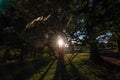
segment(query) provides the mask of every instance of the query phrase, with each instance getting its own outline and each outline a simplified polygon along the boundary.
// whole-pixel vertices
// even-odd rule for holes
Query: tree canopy
[[[36,0],[38,1],[30,0],[9,0],[9,4],[10,3],[8,8],[6,8],[6,11],[1,11],[4,12],[1,16],[2,19],[0,20],[1,24],[1,31],[5,32],[8,27],[8,31],[13,30],[14,34],[15,34],[14,38],[16,39],[16,43],[12,42],[15,44],[21,42],[22,42],[24,46],[24,43],[36,46],[37,47],[44,47],[47,45],[53,52],[54,54],[54,48],[53,46],[55,42],[56,37],[60,35],[61,36],[63,36],[68,43],[74,40],[81,46],[79,43],[83,45],[85,44],[89,44],[90,46],[90,58],[92,61],[96,61],[99,59],[100,61],[100,57],[97,44],[98,44],[97,37],[104,35],[109,32],[116,34],[118,43],[119,46],[120,34],[119,35],[120,30],[119,25],[120,18],[119,13],[120,15],[119,6],[120,2],[119,0],[113,1],[115,0],[70,0],[72,1],[66,0],[62,1],[52,0]],[[119,51],[120,47],[118,46]],[[8,22],[7,24],[5,23]],[[17,35],[18,37],[15,36]]]

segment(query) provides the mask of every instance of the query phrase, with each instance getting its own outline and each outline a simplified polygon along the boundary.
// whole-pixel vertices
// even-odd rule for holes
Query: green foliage
[[[6,25],[7,24],[1,25],[7,28],[8,26],[9,25],[15,27],[11,30],[6,30],[2,32],[6,32],[5,33],[9,31],[11,33],[15,35],[9,42],[10,47],[18,47],[22,50],[27,52],[32,47],[36,48],[36,49],[41,47],[44,49],[45,46],[49,47],[49,49],[55,53],[54,48],[55,50],[54,44],[57,36],[60,35],[66,38],[67,41],[67,38],[76,39],[74,40],[84,43],[81,45],[87,44],[91,45],[90,46],[97,45],[96,37],[97,37],[106,33],[109,31],[118,35],[119,35],[119,23],[120,21],[119,16],[120,12],[119,9],[119,5],[120,1],[118,0],[115,1],[111,0],[105,0],[107,1],[101,0],[70,0],[72,1],[66,0],[62,1],[50,0],[36,0],[38,1],[30,0],[9,0],[11,5],[6,11],[4,15],[8,18],[4,21],[5,24],[7,20],[10,23]],[[96,47],[94,46],[96,52],[91,49],[90,51],[97,53],[98,52]],[[80,35],[81,36],[84,35],[83,40],[79,40]],[[81,32],[79,35],[75,36],[79,30]],[[30,28],[26,28],[28,24],[30,24]],[[7,38],[9,37],[5,35],[1,35],[6,37]],[[7,45],[7,41],[5,38],[6,41],[2,41],[6,43]],[[6,34],[10,36],[12,36],[8,33]],[[15,53],[20,54],[17,52],[15,50]],[[12,52],[12,56],[14,52],[14,51]],[[28,47],[30,48],[25,48]]]
[[[19,56],[21,52],[21,49],[15,49],[10,51],[11,56],[15,56],[13,55]]]
[[[6,9],[7,9],[9,5],[9,1],[7,0],[0,0],[0,14],[2,11],[6,11]]]
[[[0,51],[0,59],[2,59],[5,54],[6,50],[7,49],[3,49],[1,50]]]

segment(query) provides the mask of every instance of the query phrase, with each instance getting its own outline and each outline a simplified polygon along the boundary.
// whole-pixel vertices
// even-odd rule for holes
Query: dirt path
[[[113,58],[109,57],[102,56],[104,60],[112,63],[118,65],[120,65],[120,59]]]

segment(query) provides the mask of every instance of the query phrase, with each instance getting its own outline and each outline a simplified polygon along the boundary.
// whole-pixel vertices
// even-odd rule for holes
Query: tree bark
[[[63,68],[64,64],[64,57],[63,48],[60,48],[59,52],[59,56],[58,61],[61,67]]]
[[[103,60],[100,55],[97,44],[96,42],[91,42],[90,45],[90,60],[95,63],[99,63],[103,61]]]
[[[117,46],[118,44],[117,48],[118,46],[118,52],[120,52],[120,39],[117,40]]]
[[[103,61],[103,60],[100,55],[98,48],[96,39],[95,34],[95,33],[92,26],[88,26],[90,27],[87,27],[89,39],[90,43],[89,41],[90,49],[90,61],[92,61],[94,63],[99,63]]]

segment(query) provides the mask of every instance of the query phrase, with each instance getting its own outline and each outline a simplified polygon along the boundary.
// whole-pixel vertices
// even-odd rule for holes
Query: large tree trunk
[[[61,64],[59,65],[63,67],[64,63],[64,57],[63,48],[58,48],[60,49],[59,51],[59,55],[58,62]]]
[[[103,60],[100,55],[98,48],[96,39],[95,34],[95,33],[92,26],[88,26],[90,27],[87,27],[89,39],[90,43],[89,41],[90,49],[90,61],[94,62],[95,63],[99,63],[103,61]]]
[[[91,43],[90,44],[90,60],[95,63],[99,63],[103,61],[103,60],[100,55],[98,48],[97,43],[93,42]]]
[[[118,52],[120,52],[120,39],[118,39],[117,42]]]

